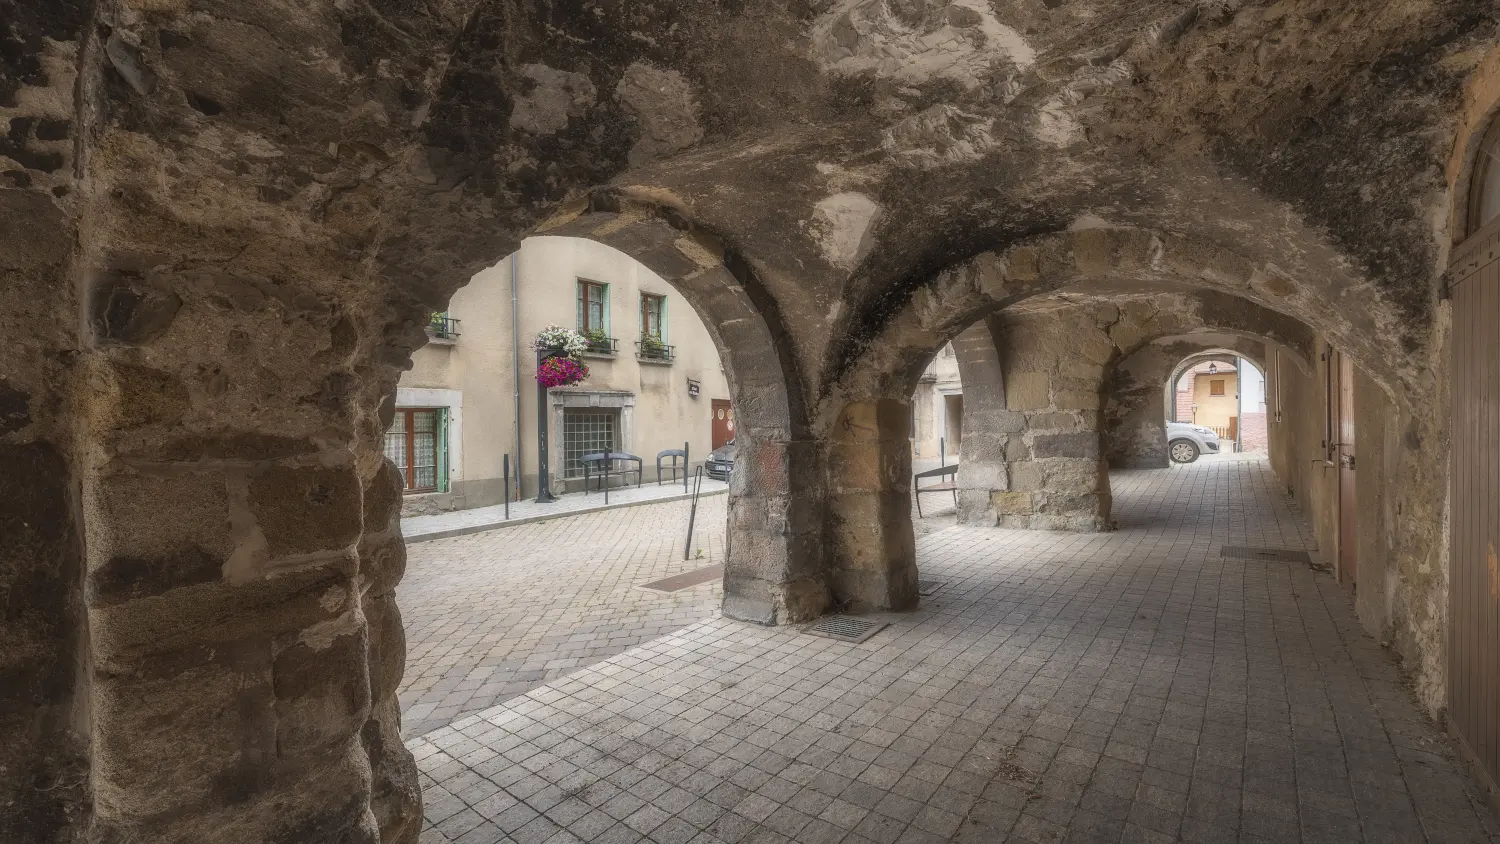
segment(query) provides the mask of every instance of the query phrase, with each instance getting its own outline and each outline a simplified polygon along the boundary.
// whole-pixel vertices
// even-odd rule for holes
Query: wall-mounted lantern
[[[700,382],[693,379],[688,379],[687,381],[689,397],[698,398],[700,394],[701,390]]]
[[[1216,363],[1210,362],[1208,369],[1208,374],[1212,375],[1217,374],[1218,369]]]

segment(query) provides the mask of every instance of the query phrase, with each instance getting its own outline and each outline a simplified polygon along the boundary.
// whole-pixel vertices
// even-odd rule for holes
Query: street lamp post
[[[538,467],[538,492],[535,502],[540,504],[553,503],[557,500],[550,491],[547,405],[548,389],[538,378]],[[558,356],[557,350],[538,350],[538,373],[542,364],[547,359]]]

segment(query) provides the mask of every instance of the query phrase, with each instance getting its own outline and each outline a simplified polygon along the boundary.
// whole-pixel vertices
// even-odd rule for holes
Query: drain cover
[[[918,586],[919,596],[930,596],[947,584],[946,581],[936,580],[928,580],[918,579]]]
[[[835,639],[856,643],[863,642],[885,627],[888,622],[874,621],[857,617],[838,615],[824,616],[804,632]]]
[[[1247,559],[1253,559],[1265,561],[1311,563],[1311,557],[1306,551],[1291,549],[1265,548],[1234,546],[1223,546],[1221,550],[1221,557]]]

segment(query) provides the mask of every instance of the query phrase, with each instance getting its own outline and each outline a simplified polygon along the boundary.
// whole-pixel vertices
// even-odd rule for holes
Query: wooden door
[[[717,449],[724,445],[734,437],[735,424],[732,406],[730,400],[713,399],[712,404],[712,448]]]
[[[1340,582],[1351,590],[1355,587],[1357,571],[1357,514],[1353,367],[1350,358],[1335,351],[1329,363],[1336,386],[1336,415],[1335,441],[1331,450],[1338,475],[1338,572]]]
[[[1453,319],[1451,386],[1452,415],[1449,610],[1449,722],[1474,770],[1495,799],[1500,799],[1500,609],[1500,429],[1500,339],[1494,326],[1500,325],[1500,223],[1491,223],[1458,248],[1453,263],[1452,313]]]

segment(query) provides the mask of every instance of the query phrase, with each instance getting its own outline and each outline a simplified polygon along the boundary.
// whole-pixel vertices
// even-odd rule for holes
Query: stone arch
[[[1267,341],[1282,349],[1305,370],[1316,343],[1314,334],[1302,323],[1243,298],[1210,290],[1148,294],[1116,292],[1095,287],[1085,293],[1072,289],[1028,299],[993,313],[965,329],[954,341],[965,389],[965,443],[960,472],[960,517],[969,523],[1076,530],[1102,529],[1108,525],[1110,500],[1106,462],[1110,451],[1110,431],[1124,413],[1139,413],[1144,391],[1160,398],[1167,372],[1153,374],[1153,388],[1130,383],[1128,409],[1111,405],[1117,365],[1164,338],[1179,337],[1202,348],[1225,344],[1264,349]]]
[[[1176,381],[1187,368],[1205,360],[1232,360],[1235,356],[1251,360],[1264,372],[1267,343],[1244,337],[1202,334],[1160,337],[1116,361],[1107,372],[1102,447],[1110,469],[1164,468],[1169,465],[1165,427],[1170,414],[1169,405]],[[1296,355],[1288,355],[1294,360],[1301,361]]]
[[[1393,334],[1380,329],[1399,320],[1368,282],[1353,274],[1331,249],[1319,246],[1304,272],[1318,274],[1316,287],[1269,261],[1256,261],[1216,242],[1146,228],[1099,226],[1039,235],[969,259],[936,274],[893,313],[840,383],[849,393],[900,393],[901,387],[914,380],[929,355],[979,319],[1034,298],[1067,291],[1119,294],[1149,291],[1179,291],[1203,296],[1228,295],[1268,312],[1274,312],[1328,336],[1350,352],[1388,391],[1421,394],[1427,377],[1402,354],[1392,354],[1381,343]],[[835,414],[838,401],[825,403],[823,413]]]
[[[640,201],[609,191],[600,191],[566,207],[536,228],[539,235],[580,237],[600,242],[636,259],[674,286],[692,305],[719,349],[736,407],[738,458],[731,488],[724,610],[731,617],[768,624],[804,621],[822,614],[830,600],[822,556],[822,455],[809,424],[799,368],[772,300],[761,286],[752,268],[718,237],[692,224],[680,209]]]

